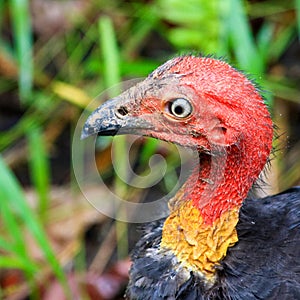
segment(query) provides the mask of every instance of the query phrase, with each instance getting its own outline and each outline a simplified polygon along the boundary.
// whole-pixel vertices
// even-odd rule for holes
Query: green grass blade
[[[10,243],[15,252],[19,255],[25,258],[28,258],[26,249],[25,244],[26,246],[23,233],[16,219],[15,213],[10,206],[10,201],[15,201],[15,195],[8,184],[9,182],[6,178],[6,170],[0,166],[0,199],[1,199],[0,203],[1,219],[3,223],[3,228],[9,235],[11,239]]]
[[[296,12],[297,19],[298,35],[298,40],[300,36],[300,0],[295,0],[295,4]]]
[[[159,16],[158,16],[156,7],[148,6],[144,6],[139,10],[137,14],[138,20],[134,26],[133,30],[126,40],[126,43],[124,43],[122,51],[123,56],[129,59],[134,57],[135,53],[139,50],[146,38],[157,24],[159,20]]]
[[[15,187],[10,179],[9,171],[1,161],[0,164],[0,205],[1,219],[3,226],[4,234],[9,235],[9,240],[5,241],[1,238],[0,245],[0,249],[6,253],[6,255],[0,256],[0,267],[4,268],[9,266],[10,267],[21,268],[26,274],[29,281],[33,278],[38,269],[37,268],[30,258],[28,254],[24,237],[24,231],[21,225],[16,211],[13,207],[15,200],[17,203],[21,194],[15,193]],[[22,266],[16,261],[23,261]],[[14,260],[10,259],[12,254],[14,254]]]
[[[1,269],[6,268],[16,269],[20,269],[30,274],[32,274],[32,277],[38,271],[38,267],[35,265],[30,263],[30,261],[23,259],[19,257],[4,256],[0,256],[0,267]]]
[[[53,271],[65,288],[66,290],[66,279],[62,269],[57,260],[50,245],[46,235],[39,220],[36,216],[34,212],[30,207],[27,202],[22,192],[21,188],[15,178],[13,174],[6,166],[1,156],[0,157],[0,183],[1,199],[7,199],[7,203],[11,204],[10,210],[17,214],[34,238],[42,250],[47,261],[52,268]],[[16,231],[15,224],[11,223],[14,228],[14,232],[12,234]],[[22,239],[20,237],[20,243]]]
[[[10,0],[10,4],[12,20],[14,41],[16,50],[16,56],[18,61],[19,69],[19,87],[20,97],[23,103],[27,103],[30,99],[31,95],[33,80],[33,55],[32,51],[33,47],[32,42],[31,21],[29,9],[29,1],[25,0]]]
[[[111,19],[107,17],[102,17],[98,22],[100,37],[100,43],[102,52],[104,68],[104,80],[106,87],[112,87],[121,81],[119,65],[120,66],[119,54],[116,37]],[[127,152],[124,156],[124,149],[126,149],[126,136],[118,136],[118,146],[114,148],[113,157],[117,158],[115,161],[116,167],[122,174],[122,178],[126,178],[127,170]],[[124,258],[128,253],[127,224],[120,222],[116,222],[116,232],[118,243],[118,254],[119,258]],[[127,188],[126,184],[117,176],[115,176],[115,191],[119,196],[124,197],[126,194]],[[121,92],[118,87],[112,90],[109,96],[112,97]],[[119,212],[117,213],[121,214],[124,212]]]
[[[39,197],[39,202],[38,211],[41,217],[41,220],[45,220],[46,215],[49,204],[49,180],[50,176],[49,167],[49,163],[46,151],[41,129],[38,126],[29,131],[27,135],[28,139],[29,153],[29,163],[31,178]]]
[[[230,0],[231,4],[229,11],[228,20],[229,24],[228,28],[229,30],[228,34],[229,34],[233,45],[233,49],[235,53],[239,66],[243,69],[253,74],[260,75],[263,73],[264,69],[263,61],[260,58],[259,54],[257,50],[253,36],[248,20],[245,14],[243,5],[241,0]]]
[[[257,35],[257,44],[258,50],[260,54],[260,58],[264,61],[264,64],[267,64],[269,57],[270,59],[269,53],[270,49],[270,45],[272,41],[273,34],[275,29],[273,23],[265,22],[261,27]]]
[[[34,269],[34,273],[38,271],[38,267],[29,259],[28,258],[27,253],[26,253],[25,258],[24,255],[20,255],[18,246],[16,247],[14,242],[11,241],[12,237],[10,236],[11,239],[5,239],[5,238],[0,236],[0,248],[2,252],[2,257],[4,253],[17,256],[19,260],[22,259],[27,261],[28,265],[30,265],[30,269]],[[1,219],[3,219],[2,217]],[[16,238],[15,236],[14,238]],[[19,240],[21,240],[20,238]]]
[[[106,87],[111,87],[116,84],[120,82],[120,73],[119,66],[120,64],[116,38],[111,19],[105,16],[100,19],[98,24],[99,28],[100,38],[100,44],[103,58],[104,68],[104,78]],[[118,91],[115,92],[118,93]],[[114,95],[109,95],[112,96]]]
[[[3,21],[4,15],[4,10],[5,12],[4,7],[4,3],[5,3],[4,1],[0,1],[0,32],[2,32]],[[1,36],[0,39],[1,41]]]

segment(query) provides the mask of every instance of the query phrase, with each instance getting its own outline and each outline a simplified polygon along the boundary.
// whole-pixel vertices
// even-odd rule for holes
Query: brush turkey
[[[166,218],[145,225],[144,233],[132,255],[132,264],[126,298],[134,300],[164,300],[239,299],[243,300],[262,299],[300,299],[300,189],[296,187],[279,194],[260,199],[248,198],[248,193],[267,162],[272,149],[273,125],[266,105],[256,86],[243,74],[221,60],[187,55],[171,59],[151,73],[145,80],[97,108],[88,119],[83,129],[82,138],[95,133],[99,135],[134,134],[149,136],[198,150],[201,165],[195,166],[184,185],[169,202],[170,215]]]

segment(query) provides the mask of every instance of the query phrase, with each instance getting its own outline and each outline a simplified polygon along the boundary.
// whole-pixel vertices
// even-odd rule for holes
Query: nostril
[[[128,109],[124,106],[120,106],[116,111],[116,115],[119,117],[123,117],[129,113]]]
[[[223,134],[226,134],[227,130],[227,128],[223,127],[221,127],[221,130]]]

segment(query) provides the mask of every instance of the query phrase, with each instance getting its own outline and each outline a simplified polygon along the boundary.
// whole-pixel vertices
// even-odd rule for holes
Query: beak
[[[153,127],[150,123],[142,118],[142,116],[132,116],[132,112],[135,111],[135,115],[137,115],[137,110],[138,109],[134,108],[136,101],[124,99],[125,94],[124,93],[119,96],[115,98],[111,99],[107,101],[96,109],[88,118],[82,130],[81,139],[85,138],[96,133],[102,136],[110,136],[122,134],[143,134],[144,130],[152,129]]]

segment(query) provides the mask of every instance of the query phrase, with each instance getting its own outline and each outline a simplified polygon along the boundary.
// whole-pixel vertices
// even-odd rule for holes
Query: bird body
[[[259,92],[250,80],[223,61],[210,58],[191,56],[180,56],[169,61],[158,68],[140,83],[99,107],[88,119],[83,130],[83,137],[95,133],[109,135],[125,133],[142,134],[175,143],[196,150],[199,156],[200,164],[195,164],[186,182],[169,203],[170,214],[167,218],[148,225],[134,252],[127,297],[132,300],[211,299],[300,299],[300,193],[297,188],[281,194],[260,199],[247,199],[247,194],[268,160],[272,147],[273,127],[269,112]]]
[[[285,193],[260,199],[245,199],[239,213],[239,221],[236,228],[239,240],[234,246],[229,248],[226,256],[217,267],[217,278],[213,286],[208,287],[203,283],[203,279],[195,272],[188,272],[183,268],[179,266],[174,254],[167,252],[162,253],[160,248],[164,219],[144,225],[143,238],[137,244],[133,253],[133,265],[130,272],[130,284],[128,290],[128,299],[160,300],[165,299],[198,300],[216,299],[220,300],[235,299],[243,300],[262,299],[300,299],[300,249],[299,245],[300,237],[300,203],[299,199],[300,189],[291,189]]]

